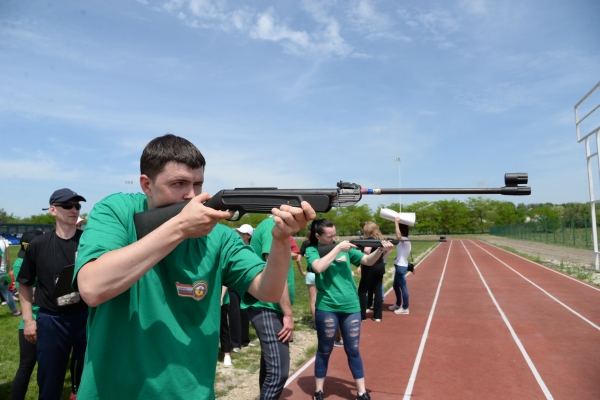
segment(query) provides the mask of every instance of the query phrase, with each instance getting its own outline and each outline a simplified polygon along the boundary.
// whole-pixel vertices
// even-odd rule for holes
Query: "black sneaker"
[[[323,400],[324,398],[324,393],[321,391],[317,391],[319,392],[315,392],[313,396],[313,400]]]
[[[361,395],[357,395],[357,400],[371,400],[369,393],[370,393],[370,390],[368,390]]]

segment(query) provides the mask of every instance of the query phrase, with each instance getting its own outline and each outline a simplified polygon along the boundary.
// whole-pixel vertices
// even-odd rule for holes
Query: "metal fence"
[[[541,242],[551,244],[556,244],[579,248],[592,249],[594,248],[591,219],[588,215],[580,218],[544,220],[519,224],[490,227],[490,235]]]

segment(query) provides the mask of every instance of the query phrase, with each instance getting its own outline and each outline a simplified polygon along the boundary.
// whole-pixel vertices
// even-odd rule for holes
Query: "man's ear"
[[[147,196],[151,198],[152,196],[151,184],[152,182],[150,178],[147,175],[143,174],[140,177],[140,186],[143,191]]]

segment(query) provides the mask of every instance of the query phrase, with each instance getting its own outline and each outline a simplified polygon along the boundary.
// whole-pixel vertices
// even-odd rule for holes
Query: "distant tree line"
[[[521,203],[517,205],[511,202],[494,200],[481,197],[471,197],[464,201],[452,200],[443,200],[431,202],[423,201],[402,206],[402,212],[416,212],[416,222],[415,227],[411,229],[412,234],[486,233],[488,233],[491,226],[495,226],[515,224],[546,219],[579,218],[590,215],[590,206],[585,203],[570,203],[555,205],[550,203],[536,204],[527,204]],[[365,204],[356,206],[335,208],[326,213],[319,214],[317,218],[326,218],[334,221],[339,236],[357,235],[361,229],[361,223],[375,220],[384,234],[394,234],[394,223],[379,217],[380,211],[383,207],[399,211],[399,202],[386,205],[379,205],[376,210]],[[263,214],[249,214],[244,216],[238,222],[225,222],[232,227],[237,227],[245,223],[249,224],[255,227],[264,219],[269,217]],[[307,230],[301,230],[298,236],[304,236]]]
[[[416,212],[416,225],[410,232],[417,234],[483,233],[488,233],[491,226],[516,224],[532,221],[578,218],[590,216],[590,206],[586,203],[568,203],[556,205],[551,203],[517,204],[480,197],[471,197],[463,201],[454,200],[425,201],[402,205],[402,212]],[[394,223],[379,217],[380,209],[385,208],[399,210],[399,202],[386,205],[379,205],[376,210],[365,204],[356,206],[335,208],[326,213],[319,214],[317,218],[326,218],[334,221],[339,236],[357,235],[363,222],[375,221],[384,233],[391,235],[394,231]],[[45,224],[54,224],[54,217],[49,213],[35,215],[25,218],[17,217],[0,208],[0,223]],[[243,224],[249,224],[255,227],[269,215],[263,214],[246,214],[238,221],[222,221],[233,228],[238,227]],[[299,232],[300,237],[306,234],[305,229]]]

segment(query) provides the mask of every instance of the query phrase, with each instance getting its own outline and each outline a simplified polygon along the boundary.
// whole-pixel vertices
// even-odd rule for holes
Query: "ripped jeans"
[[[362,360],[359,350],[361,321],[360,312],[350,314],[346,313],[336,313],[316,309],[315,319],[318,341],[318,348],[315,361],[315,378],[326,378],[329,359],[334,346],[337,328],[339,324],[342,335],[343,342],[349,365],[351,371],[354,379],[364,378],[364,372]]]

